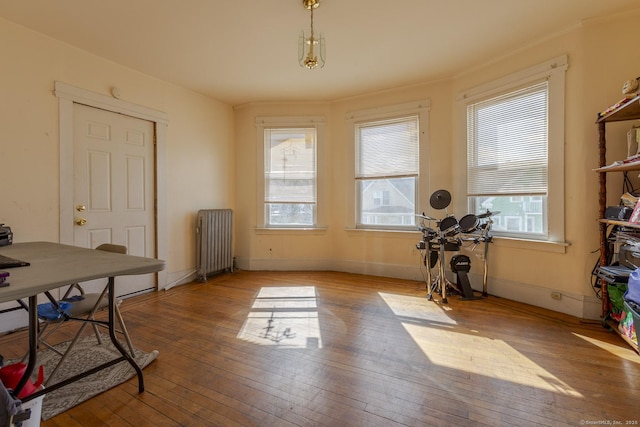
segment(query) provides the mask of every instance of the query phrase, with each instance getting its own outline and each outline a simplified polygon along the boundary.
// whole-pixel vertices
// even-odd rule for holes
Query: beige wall
[[[596,112],[620,99],[622,82],[640,74],[640,56],[634,54],[639,34],[636,24],[640,12],[587,23],[572,31],[523,47],[521,51],[490,60],[447,81],[432,82],[326,103],[282,104],[259,103],[232,108],[217,101],[122,67],[0,19],[0,37],[4,78],[0,82],[0,146],[5,186],[0,221],[11,225],[18,241],[59,239],[58,103],[52,91],[55,80],[107,96],[114,85],[120,88],[123,100],[164,112],[168,114],[166,179],[167,185],[168,248],[167,267],[170,282],[189,274],[195,266],[194,222],[197,209],[229,207],[235,209],[235,254],[242,269],[329,269],[420,280],[422,276],[415,247],[420,233],[392,233],[349,230],[348,188],[353,184],[348,175],[352,136],[345,118],[345,113],[425,99],[430,101],[428,137],[422,150],[428,150],[428,161],[421,166],[420,207],[429,213],[428,196],[439,188],[453,189],[461,166],[454,159],[459,126],[454,99],[460,92],[567,53],[569,59],[566,94],[565,169],[566,251],[550,252],[527,244],[514,247],[501,240],[492,245],[489,261],[489,292],[580,316],[597,317],[600,305],[590,289],[590,271],[597,257],[597,175],[590,170],[597,166]],[[300,116],[326,116],[326,137],[320,149],[319,170],[323,192],[319,199],[324,228],[316,232],[256,230],[259,202],[257,198],[258,137],[255,122],[256,116]],[[609,141],[623,145],[628,124],[610,126]],[[473,256],[472,284],[478,289],[480,260]],[[611,177],[611,195],[620,191],[620,177]],[[564,296],[560,302],[550,299],[550,290],[559,290]],[[623,155],[624,149],[611,149],[610,161]]]
[[[345,120],[347,112],[427,99],[431,102],[427,146],[429,161],[422,168],[419,201],[422,210],[429,212],[428,197],[435,189],[454,189],[461,165],[454,161],[456,139],[460,134],[454,99],[463,91],[563,55],[568,55],[569,65],[566,75],[565,154],[565,240],[569,246],[542,247],[534,244],[520,244],[498,239],[491,246],[489,257],[489,292],[499,295],[583,317],[596,318],[600,315],[600,301],[595,298],[590,285],[592,268],[598,256],[594,251],[599,248],[597,218],[597,174],[591,171],[597,164],[597,130],[594,123],[597,112],[620,99],[623,81],[640,75],[640,55],[634,55],[639,34],[636,24],[640,11],[603,20],[590,21],[570,31],[532,44],[501,58],[494,58],[447,81],[440,81],[337,101],[327,105],[262,104],[245,106],[236,110],[237,159],[238,217],[237,254],[241,267],[284,270],[307,268],[310,264],[319,268],[421,280],[422,275],[415,249],[419,233],[392,233],[349,230],[347,188],[353,184],[347,173],[349,153],[353,148],[351,134]],[[319,172],[328,176],[328,230],[305,237],[304,233],[267,233],[255,230],[256,220],[255,174],[257,138],[254,121],[256,116],[308,114],[327,114],[329,131],[326,146],[329,164]],[[610,126],[609,142],[619,142],[621,148],[609,150],[610,162],[625,155],[626,131],[631,125]],[[472,286],[481,289],[481,259],[472,254]],[[610,202],[616,205],[620,190],[620,177],[610,177]],[[551,290],[563,293],[561,301],[551,300]],[[452,207],[457,203],[454,192]],[[455,213],[459,217],[467,213]]]
[[[195,213],[202,208],[235,208],[234,177],[234,120],[232,108],[220,102],[126,68],[0,19],[0,50],[2,54],[2,78],[0,82],[0,148],[3,182],[0,222],[11,225],[16,242],[40,240],[59,242],[59,157],[58,100],[53,93],[54,82],[59,81],[82,89],[109,96],[112,87],[120,88],[122,100],[164,112],[168,117],[166,157],[166,197],[168,228],[165,232],[167,240],[167,284],[193,271],[195,264]]]
[[[259,146],[258,131],[255,121],[256,117],[266,116],[274,117],[322,116],[327,119],[326,133],[331,141],[330,109],[328,104],[318,103],[296,104],[281,104],[261,103],[237,107],[235,112],[236,128],[236,172],[236,239],[235,254],[240,268],[257,270],[295,270],[330,269],[331,250],[332,241],[328,231],[284,231],[257,229],[259,210],[257,185],[258,181],[257,171],[262,160],[257,155]],[[335,159],[332,152],[332,144],[325,141],[319,141],[318,154],[318,168],[321,181],[319,191],[319,218],[327,218],[333,207],[333,196],[326,193],[334,190],[329,181]]]

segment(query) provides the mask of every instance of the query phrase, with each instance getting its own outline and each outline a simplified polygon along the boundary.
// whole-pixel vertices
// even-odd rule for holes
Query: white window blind
[[[415,226],[415,216],[419,167],[419,116],[413,114],[398,118],[371,121],[364,123],[355,124],[356,152],[355,170],[357,202],[357,215],[356,226],[360,228],[405,229]]]
[[[540,83],[496,97],[472,104],[467,107],[467,186],[468,196],[512,195],[546,195],[548,190],[548,82]]]
[[[356,178],[372,178],[408,176],[418,174],[419,166],[419,159],[418,116],[410,116],[400,118],[359,124],[355,125],[357,146],[356,165]]]

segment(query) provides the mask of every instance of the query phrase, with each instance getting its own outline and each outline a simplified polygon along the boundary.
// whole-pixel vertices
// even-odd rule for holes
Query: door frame
[[[60,204],[59,243],[73,245],[74,194],[73,189],[74,164],[73,160],[74,150],[74,119],[73,104],[77,103],[153,122],[156,141],[154,151],[155,183],[154,191],[155,209],[155,249],[157,258],[165,260],[168,254],[167,241],[168,229],[166,195],[166,154],[168,115],[163,112],[72,86],[55,80],[54,94],[59,100],[59,173],[60,181],[59,200]],[[167,283],[167,272],[164,270],[157,273],[157,290],[165,289]]]

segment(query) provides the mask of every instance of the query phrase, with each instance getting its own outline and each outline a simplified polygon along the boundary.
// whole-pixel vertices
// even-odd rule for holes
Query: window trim
[[[327,228],[320,225],[326,223],[324,204],[324,185],[323,160],[326,120],[325,116],[306,116],[274,117],[260,116],[255,119],[257,134],[257,152],[256,229],[280,230],[284,229],[307,230],[322,229]],[[269,225],[265,223],[265,151],[264,130],[271,128],[316,128],[316,224],[312,226],[308,225],[303,226],[287,225],[280,226],[276,225]]]
[[[548,236],[546,240],[538,240],[542,243],[557,243],[565,247],[565,195],[564,172],[565,118],[565,77],[568,66],[568,58],[566,54],[553,59],[468,90],[457,96],[456,102],[459,131],[457,141],[459,155],[456,160],[458,164],[466,165],[467,105],[478,101],[505,93],[546,78],[548,82],[548,182],[554,185],[549,185],[547,202],[549,207],[548,214]],[[457,210],[466,211],[467,195],[466,183],[467,179],[466,166],[461,169],[454,186],[458,194],[464,194],[457,200]],[[525,237],[515,237],[509,236],[509,239],[535,242]]]
[[[420,200],[421,188],[429,188],[428,175],[428,161],[429,143],[428,139],[430,100],[426,99],[417,101],[349,112],[344,116],[349,134],[350,148],[348,152],[348,169],[349,167],[347,190],[347,212],[346,229],[392,232],[407,232],[410,228],[406,226],[398,227],[379,227],[368,225],[358,225],[358,203],[357,190],[358,182],[355,169],[356,161],[356,124],[391,119],[413,115],[418,116],[419,133],[418,137],[419,151],[419,170],[416,182],[415,208],[417,212],[422,205]]]

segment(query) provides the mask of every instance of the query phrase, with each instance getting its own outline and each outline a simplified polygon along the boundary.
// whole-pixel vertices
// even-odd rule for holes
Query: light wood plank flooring
[[[160,352],[159,358],[144,370],[146,391],[139,395],[135,378],[46,422],[42,426],[423,426],[574,426],[616,421],[628,426],[640,423],[640,356],[597,322],[584,322],[572,317],[494,297],[464,302],[453,296],[446,305],[436,301],[426,302],[424,283],[331,272],[238,272],[214,277],[210,282],[182,285],[167,291],[126,299],[121,308],[136,347]],[[8,357],[23,353],[26,343],[24,331],[0,337],[0,351]]]

